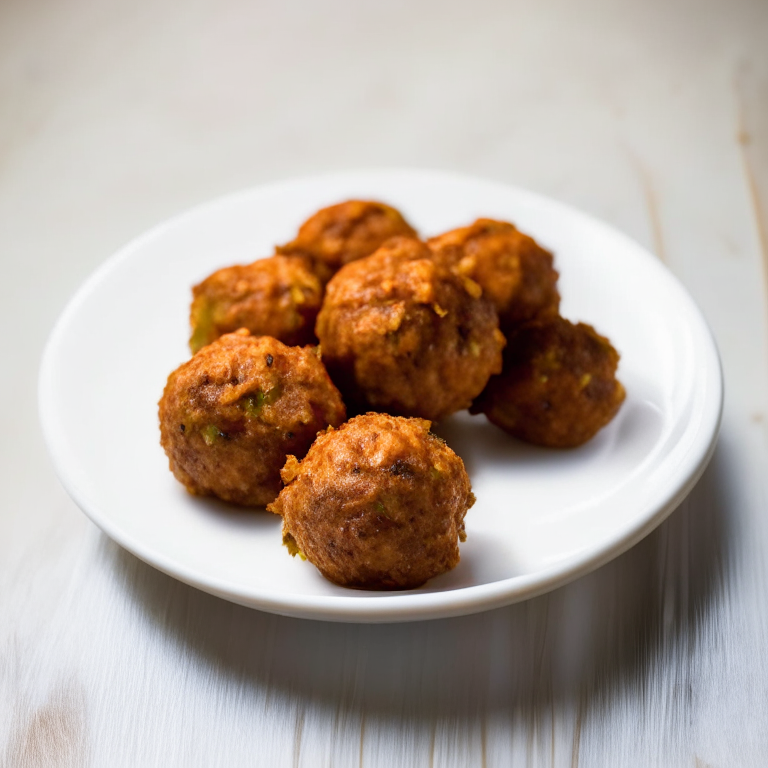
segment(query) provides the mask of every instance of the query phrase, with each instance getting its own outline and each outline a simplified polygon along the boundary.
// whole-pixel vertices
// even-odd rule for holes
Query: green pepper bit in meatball
[[[615,377],[619,356],[608,340],[586,324],[574,324],[560,317],[549,320],[532,322],[522,326],[508,338],[502,373],[491,378],[487,387],[470,411],[485,414],[491,422],[518,438],[528,442],[554,448],[576,447],[588,441],[616,415],[625,397],[624,387]]]
[[[501,351],[505,342],[498,328],[496,311],[473,280],[459,277],[433,260],[425,244],[410,238],[392,238],[373,255],[344,266],[329,283],[316,327],[327,369],[351,409],[359,412],[368,410],[438,420],[468,406],[483,389],[491,375],[501,370]]]
[[[193,288],[193,298],[190,315],[192,330],[190,345],[193,353],[223,335],[245,327],[255,336],[271,336],[289,345],[315,344],[314,324],[323,299],[323,287],[305,259],[274,256],[246,265],[237,265],[218,270]]]
[[[318,274],[326,281],[343,265],[369,255],[390,238],[396,236],[416,237],[417,233],[396,209],[381,202],[350,200],[320,210],[302,224],[295,240],[276,249],[278,253],[303,256],[311,260],[315,264]]]
[[[356,417],[336,429],[320,434],[302,462],[290,456],[283,470],[284,489],[268,509],[283,516],[283,539],[291,554],[300,554],[314,564],[327,579],[343,587],[384,590],[417,588],[431,578],[452,569],[459,561],[459,541],[465,541],[464,516],[475,500],[462,460],[440,439],[429,432],[430,421],[371,413]]]
[[[427,241],[435,257],[458,274],[472,279],[480,285],[497,310],[502,333],[509,333],[518,325],[529,320],[557,316],[560,298],[557,288],[558,273],[553,266],[553,256],[528,236],[509,223],[490,219],[478,219],[472,225],[453,230],[432,238]]]
[[[171,471],[190,493],[217,496],[227,501],[247,506],[264,505],[275,499],[281,487],[280,471],[288,454],[303,456],[319,432],[328,426],[341,424],[347,416],[340,395],[328,376],[314,348],[289,347],[270,337],[254,337],[243,330],[225,335],[202,349],[169,376],[159,407],[161,444],[169,458]]]

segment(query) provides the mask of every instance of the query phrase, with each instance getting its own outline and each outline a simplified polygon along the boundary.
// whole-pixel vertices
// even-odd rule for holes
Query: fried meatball
[[[326,281],[343,265],[371,254],[388,239],[395,236],[417,237],[417,233],[396,209],[381,202],[350,200],[320,210],[302,224],[295,240],[276,249],[278,253],[308,257],[315,263],[318,272]]]
[[[615,377],[619,356],[607,338],[600,336],[589,324],[574,324],[559,318],[525,324],[509,336],[502,373],[492,378],[484,392],[470,410],[474,413],[484,412],[491,422],[518,438],[531,443],[554,448],[567,448],[579,446],[590,439],[615,416],[625,397],[625,389]]]
[[[427,240],[428,244],[437,258],[461,275],[469,277],[478,283],[497,308],[501,330],[508,334],[516,325],[529,320],[557,315],[560,299],[557,287],[558,272],[553,268],[553,255],[541,247],[530,237],[522,233],[510,223],[481,218],[469,226],[453,230]]]
[[[190,346],[193,353],[222,335],[245,327],[254,335],[271,336],[289,345],[315,344],[314,327],[316,317],[322,302],[323,287],[305,259],[274,256],[246,265],[232,266],[218,270],[193,288],[193,297],[190,316],[192,331]]]
[[[430,421],[371,413],[354,418],[339,428],[320,434],[302,462],[290,456],[282,473],[285,487],[269,509],[283,516],[283,539],[292,554],[301,554],[313,563],[327,579],[342,586],[366,589],[412,589],[453,568],[459,561],[459,540],[465,541],[464,516],[475,500],[462,460],[440,439],[429,432]]]
[[[202,349],[170,375],[159,405],[161,444],[169,458],[171,472],[193,494],[214,495],[231,502],[249,506],[266,504],[274,500],[281,488],[280,471],[288,454],[303,456],[321,429],[342,423],[346,417],[343,403],[313,348],[289,347],[270,337],[253,337],[244,329],[225,335]]]
[[[348,407],[356,412],[371,410],[438,420],[468,406],[483,389],[492,374],[501,371],[501,351],[505,344],[492,303],[481,296],[481,288],[469,279],[459,277],[430,258],[429,250],[421,241],[396,237],[370,256],[344,266],[329,283],[316,326],[324,361],[333,380],[342,392]]]

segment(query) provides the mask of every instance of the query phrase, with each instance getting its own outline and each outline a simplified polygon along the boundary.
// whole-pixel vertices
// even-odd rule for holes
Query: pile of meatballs
[[[218,270],[192,289],[190,359],[169,375],[159,406],[161,441],[174,475],[192,494],[211,495],[241,506],[265,506],[283,518],[283,542],[291,554],[310,560],[328,580],[343,586],[364,589],[413,589],[459,562],[459,541],[465,540],[464,517],[475,500],[462,460],[430,428],[432,423],[467,408],[519,439],[554,449],[584,444],[614,417],[626,394],[615,376],[619,356],[608,340],[589,326],[559,317],[559,295],[552,254],[507,222],[484,219],[423,241],[399,212],[384,203],[352,200],[320,210],[301,225],[295,240],[276,248],[274,256]]]

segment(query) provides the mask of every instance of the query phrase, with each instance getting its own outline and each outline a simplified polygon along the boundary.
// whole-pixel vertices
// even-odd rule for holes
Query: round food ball
[[[507,333],[521,323],[534,319],[557,316],[560,298],[557,288],[558,273],[553,267],[553,255],[541,247],[530,237],[522,233],[510,223],[488,219],[479,219],[469,226],[457,229],[429,239],[428,244],[437,258],[457,272],[477,282],[496,307],[502,332]]]
[[[518,438],[531,443],[554,448],[569,448],[578,446],[588,441],[615,416],[625,397],[624,387],[615,377],[619,356],[607,338],[599,335],[592,326],[581,323],[575,325],[559,317],[545,321],[535,321],[522,326],[508,338],[502,374],[492,378],[484,392],[470,410],[474,413],[485,413],[491,422]]]
[[[342,400],[313,348],[289,347],[270,337],[255,337],[244,330],[225,335],[202,349],[170,375],[159,405],[161,444],[169,458],[171,471],[190,493],[215,496],[233,503],[250,506],[267,504],[275,499],[281,487],[280,471],[288,454],[303,456],[320,430],[341,424],[346,416]]]
[[[449,570],[459,562],[458,540],[465,541],[464,516],[475,500],[462,460],[440,439],[429,432],[429,421],[369,412],[319,436],[302,462],[290,456],[282,474],[286,486],[269,509],[283,516],[283,539],[292,554],[301,554],[313,563],[328,580],[343,586],[364,589],[412,589]]]
[[[417,233],[396,209],[381,202],[350,200],[320,210],[302,224],[295,240],[277,249],[278,253],[305,256],[316,264],[318,272],[326,280],[342,266],[371,254],[388,239],[395,236],[417,237]]]
[[[416,240],[396,237],[370,256],[344,266],[329,283],[316,326],[324,361],[331,376],[343,394],[348,406],[358,412],[372,410],[436,420],[468,407],[485,386],[491,374],[501,371],[501,351],[505,342],[499,330],[496,312],[491,302],[481,296],[481,289],[473,281],[457,276],[431,258],[428,247]]]
[[[271,336],[289,345],[315,344],[314,327],[316,317],[322,302],[323,287],[305,259],[274,256],[246,265],[231,266],[218,270],[194,287],[190,316],[192,331],[190,346],[193,353],[224,334],[246,327],[254,335]]]

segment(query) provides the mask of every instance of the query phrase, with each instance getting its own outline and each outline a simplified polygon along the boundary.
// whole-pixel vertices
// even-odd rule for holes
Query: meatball
[[[283,516],[283,539],[292,555],[300,554],[312,562],[328,580],[343,586],[364,589],[413,589],[459,563],[459,540],[465,541],[464,516],[475,500],[462,460],[439,438],[429,432],[430,421],[371,413],[354,418],[336,430],[331,429],[318,437],[302,462],[290,456],[283,470],[284,489],[269,509]]]
[[[469,277],[478,283],[497,308],[501,330],[506,334],[521,322],[558,315],[560,298],[557,288],[558,273],[553,267],[553,255],[541,247],[530,237],[522,233],[510,223],[481,218],[469,226],[450,231],[427,241],[436,258],[460,274]]]
[[[271,336],[289,345],[315,344],[314,327],[316,317],[322,302],[323,290],[320,282],[308,263],[304,259],[274,256],[250,264],[227,267],[216,271],[194,288],[190,317],[192,332],[190,346],[193,353],[223,334],[246,328],[254,335]]]
[[[502,373],[492,378],[484,392],[470,410],[474,413],[484,412],[491,422],[518,438],[531,443],[554,448],[567,448],[579,446],[590,439],[615,416],[625,397],[625,389],[615,377],[619,356],[607,338],[600,336],[589,324],[573,324],[559,317],[554,319],[527,323],[509,336]]]
[[[358,412],[373,410],[437,420],[468,406],[483,389],[491,375],[501,370],[501,351],[505,342],[499,330],[497,316],[491,302],[481,296],[482,290],[471,280],[457,276],[430,258],[429,248],[417,240],[396,237],[370,256],[344,266],[329,283],[316,326],[324,361],[331,376],[343,394],[348,406]]]
[[[350,200],[320,210],[302,224],[295,240],[276,249],[278,253],[303,256],[313,260],[318,272],[326,281],[343,265],[371,254],[388,239],[395,236],[417,237],[417,233],[396,209],[381,202]]]
[[[167,454],[173,474],[193,494],[217,496],[227,501],[250,506],[267,504],[275,499],[281,487],[280,472],[288,454],[303,456],[320,430],[341,424],[346,417],[343,403],[313,348],[289,347],[270,337],[254,337],[243,329],[226,335],[202,349],[170,375],[159,405],[161,444]]]

